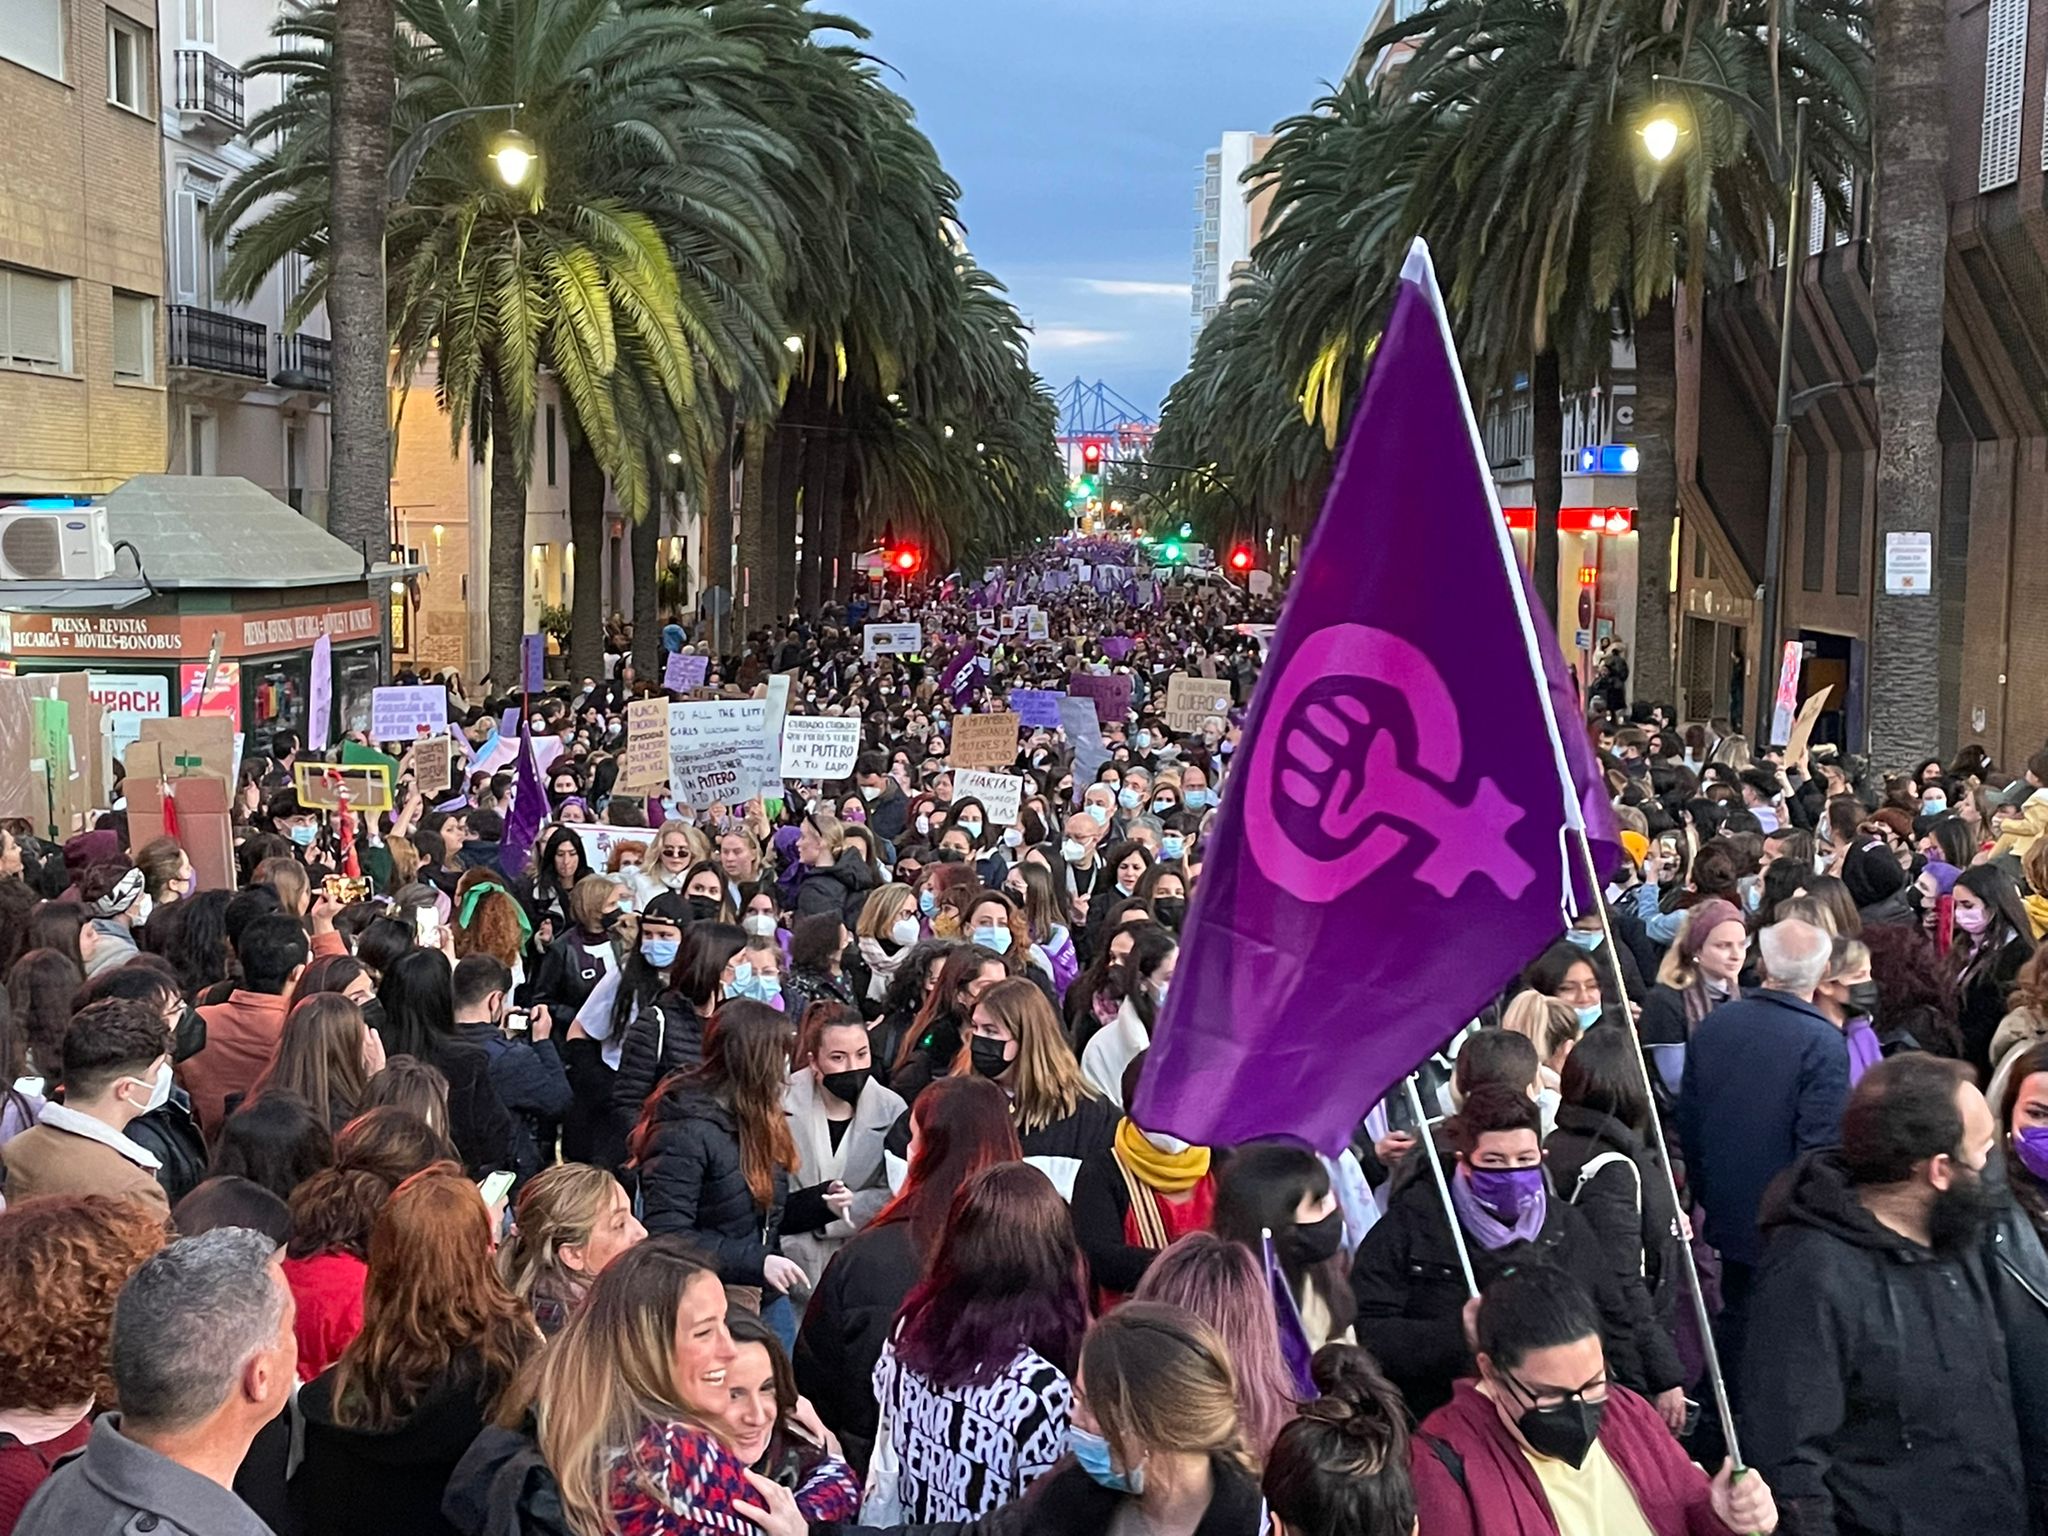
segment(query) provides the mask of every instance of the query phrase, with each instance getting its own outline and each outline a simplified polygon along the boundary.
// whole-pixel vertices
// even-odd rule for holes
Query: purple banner
[[[1134,682],[1129,674],[1109,674],[1075,673],[1070,676],[1067,690],[1070,695],[1092,700],[1096,707],[1099,721],[1103,724],[1124,724],[1128,716]]]
[[[546,643],[544,634],[530,634],[522,637],[521,646],[522,690],[528,693],[544,692]]]
[[[1101,643],[1104,654],[1112,661],[1120,662],[1126,659],[1135,648],[1136,642],[1132,637],[1121,635],[1113,635],[1104,638]]]
[[[666,657],[663,686],[666,691],[681,692],[704,686],[708,675],[709,657],[672,653]]]
[[[331,728],[332,696],[331,637],[324,631],[315,641],[311,652],[306,745],[309,752],[318,753],[325,750]]]
[[[1566,826],[1586,813],[1601,867],[1612,867],[1616,832],[1596,778],[1575,786],[1566,767],[1582,722],[1550,714],[1562,663],[1548,625],[1530,608],[1484,462],[1425,247],[1418,241],[1410,256],[1349,440],[1282,617],[1250,716],[1133,1115],[1147,1129],[1218,1147],[1279,1134],[1337,1153],[1368,1109],[1477,1013],[1564,926],[1575,885]]]
[[[1011,689],[1008,696],[1010,708],[1018,715],[1021,725],[1027,728],[1058,728],[1061,724],[1059,702],[1065,695],[1053,690]]]

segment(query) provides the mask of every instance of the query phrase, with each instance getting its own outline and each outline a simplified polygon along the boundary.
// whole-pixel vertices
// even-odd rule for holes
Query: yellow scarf
[[[1155,1147],[1128,1117],[1119,1122],[1115,1140],[1115,1150],[1118,1157],[1145,1185],[1165,1195],[1183,1194],[1194,1188],[1209,1172],[1212,1152],[1206,1147],[1191,1147],[1184,1152],[1166,1153]]]

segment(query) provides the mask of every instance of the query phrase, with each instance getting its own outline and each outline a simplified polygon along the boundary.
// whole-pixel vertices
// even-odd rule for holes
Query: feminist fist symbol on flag
[[[1481,778],[1464,800],[1455,793],[1463,762],[1463,738],[1455,705],[1439,673],[1419,649],[1396,636],[1366,626],[1342,625],[1316,633],[1292,657],[1265,710],[1267,725],[1252,746],[1245,822],[1253,855],[1268,878],[1310,903],[1332,900],[1371,876],[1417,837],[1430,846],[1414,877],[1443,897],[1453,896],[1472,875],[1484,878],[1510,899],[1522,893],[1536,872],[1508,843],[1506,834],[1525,814],[1490,778]],[[1401,693],[1414,726],[1416,768],[1404,766],[1397,736],[1355,693],[1324,693],[1304,706],[1301,701],[1311,687],[1347,677]],[[1288,826],[1303,827],[1303,817],[1333,853],[1312,852]]]

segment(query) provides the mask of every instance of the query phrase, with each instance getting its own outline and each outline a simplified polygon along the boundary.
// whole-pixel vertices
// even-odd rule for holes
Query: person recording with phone
[[[553,1018],[546,1006],[514,1011],[509,1004],[514,981],[511,972],[497,957],[477,952],[463,958],[454,969],[451,982],[455,1039],[480,1048],[489,1061],[489,1080],[512,1119],[512,1170],[522,1183],[552,1163],[556,1129],[573,1104],[573,1092],[552,1037]]]

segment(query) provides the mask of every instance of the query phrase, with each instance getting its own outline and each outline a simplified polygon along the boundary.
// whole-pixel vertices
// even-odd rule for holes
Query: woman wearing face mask
[[[581,839],[565,827],[558,827],[543,841],[529,888],[521,893],[527,897],[529,908],[538,918],[543,935],[537,935],[537,941],[544,944],[566,932],[573,925],[568,910],[568,897],[578,881],[592,873]]]
[[[1042,983],[1049,996],[1055,996],[1050,959],[1032,942],[1029,925],[1020,906],[1009,895],[997,890],[985,890],[977,893],[966,910],[967,936],[970,941],[999,954],[1021,956],[1024,963],[1019,972]]]
[[[907,884],[885,884],[869,894],[855,927],[857,958],[848,968],[849,985],[863,1016],[871,1020],[882,1017],[884,1001],[906,955],[921,940],[922,926],[916,895]]]
[[[1111,974],[1110,989],[1120,1002],[1112,1024],[1094,1033],[1080,1053],[1083,1075],[1092,1086],[1123,1108],[1121,1085],[1127,1064],[1146,1049],[1165,1002],[1177,964],[1178,940],[1163,927],[1149,923],[1135,927],[1126,957]]]
[[[624,1160],[624,1132],[633,1126],[656,1086],[672,1073],[701,1063],[703,1035],[746,937],[736,926],[697,923],[684,944],[687,911],[679,894],[665,893],[640,920],[638,946],[621,971],[605,1037],[605,1056],[616,1063],[608,1130],[616,1130],[616,1142],[608,1134],[600,1165],[617,1168]]]
[[[1586,1034],[1562,1067],[1557,1127],[1544,1141],[1543,1158],[1553,1189],[1586,1217],[1633,1323],[1633,1336],[1642,1361],[1642,1388],[1676,1435],[1685,1425],[1684,1374],[1670,1331],[1678,1307],[1686,1304],[1677,1249],[1678,1215],[1662,1165],[1662,1151],[1651,1141],[1641,1071],[1626,1030],[1606,1024]]]
[[[2022,1454],[2028,1485],[2031,1531],[2048,1529],[2048,1379],[2048,1227],[2048,1046],[2036,1044],[2014,1054],[2002,1091],[1991,1100],[2004,1138],[2005,1163],[2013,1197],[1995,1216],[1985,1234],[1986,1271],[2007,1343],[2014,1416],[2020,1427]]]
[[[1162,861],[1151,865],[1140,879],[1134,893],[1135,898],[1145,903],[1154,920],[1177,936],[1184,928],[1189,902],[1188,878],[1185,870],[1178,863],[1166,861],[1162,855]]]
[[[1501,1015],[1501,1028],[1529,1039],[1536,1050],[1539,1064],[1537,1100],[1541,1117],[1541,1134],[1547,1138],[1552,1128],[1559,1101],[1559,1073],[1584,1032],[1572,1007],[1528,989],[1515,995]]]
[[[705,1038],[701,1065],[669,1075],[649,1098],[629,1141],[630,1164],[639,1174],[643,1219],[651,1234],[688,1234],[711,1256],[724,1283],[760,1289],[763,1317],[781,1338],[793,1343],[797,1321],[787,1293],[807,1284],[802,1269],[780,1252],[780,1228],[797,1154],[783,1105],[788,1073],[787,1024],[781,1013],[744,999],[721,1005]]]
[[[987,989],[1016,973],[1013,958],[961,942],[949,951],[937,980],[920,1005],[909,1030],[901,1036],[888,1084],[912,1105],[928,1083],[949,1072],[963,1051],[976,1003]]]
[[[1159,1253],[1186,1234],[1207,1229],[1214,1211],[1216,1189],[1209,1148],[1193,1146],[1167,1134],[1143,1130],[1127,1113],[1119,1122],[1111,1148],[1085,1156],[1076,1175],[1072,1203],[1077,1238],[1087,1258],[1098,1312],[1107,1312],[1134,1291]],[[1136,1087],[1147,1052],[1140,1051],[1124,1070],[1122,1097],[1127,1104]]]
[[[1603,962],[1575,943],[1561,941],[1551,946],[1524,970],[1521,983],[1530,990],[1569,1006],[1582,1031],[1595,1026],[1606,1014],[1603,989]]]
[[[1535,1263],[1550,1263],[1568,1272],[1598,1298],[1617,1379],[1642,1384],[1632,1320],[1607,1269],[1609,1262],[1584,1215],[1546,1187],[1539,1140],[1537,1107],[1525,1093],[1501,1084],[1483,1083],[1473,1089],[1449,1127],[1456,1156],[1449,1187],[1481,1291],[1506,1270]],[[1366,1236],[1355,1257],[1350,1280],[1358,1308],[1359,1340],[1383,1363],[1418,1417],[1450,1400],[1453,1380],[1470,1372],[1463,1317],[1468,1296],[1440,1195],[1432,1178],[1417,1177],[1393,1193],[1386,1215]]]
[[[709,922],[731,924],[738,921],[738,915],[732,903],[721,867],[714,861],[706,860],[693,865],[686,873],[682,889],[682,894],[691,922]]]
[[[847,846],[841,824],[829,811],[821,810],[806,816],[800,824],[795,854],[804,871],[793,903],[797,917],[827,912],[844,917],[851,903],[856,915],[867,893],[881,884],[874,871],[858,851]]]
[[[804,1269],[809,1286],[814,1287],[831,1257],[890,1200],[884,1145],[886,1134],[907,1108],[900,1097],[873,1079],[871,1045],[857,1013],[844,1004],[816,1003],[803,1014],[795,1070],[789,1074],[783,1102],[799,1158],[783,1224],[783,1252]]]
[[[1769,1535],[1778,1523],[1770,1491],[1754,1471],[1737,1479],[1729,1463],[1711,1480],[1691,1462],[1649,1403],[1611,1378],[1597,1310],[1583,1288],[1556,1271],[1533,1265],[1487,1284],[1476,1313],[1478,1379],[1460,1381],[1449,1404],[1427,1416],[1408,1453],[1422,1532],[1514,1531],[1529,1536],[1571,1536],[1586,1530],[1640,1530],[1701,1536],[1716,1530]]]
[[[1292,1143],[1258,1142],[1234,1149],[1219,1173],[1213,1228],[1219,1236],[1238,1243],[1254,1254],[1263,1253],[1263,1233],[1270,1231],[1276,1256],[1312,1349],[1332,1341],[1352,1342],[1355,1306],[1346,1278],[1343,1218],[1327,1169],[1312,1151]]]
[[[1009,866],[1000,843],[1000,829],[990,826],[983,803],[972,797],[959,797],[950,806],[946,825],[941,835],[941,846],[945,847],[945,835],[956,831],[967,839],[966,858],[982,885],[999,887]]]
[[[1949,959],[1959,1001],[1957,1020],[1968,1060],[1983,1078],[1988,1076],[1990,1042],[2006,1012],[2006,1000],[2020,969],[2033,954],[2036,946],[2016,881],[1998,864],[1982,864],[1966,870],[1958,877],[1953,891],[1956,940]]]
[[[1879,989],[1871,974],[1871,955],[1868,946],[1858,939],[1838,935],[1833,939],[1829,967],[1813,998],[1814,1006],[1842,1030],[1848,1050],[1851,1087],[1887,1053],[1876,1025],[1879,1012]]]
[[[1056,997],[1062,1000],[1079,971],[1079,959],[1072,933],[1064,922],[1057,877],[1047,865],[1030,859],[1015,866],[1005,878],[1004,889],[1013,903],[1022,909],[1034,953],[1044,956]]]

